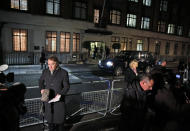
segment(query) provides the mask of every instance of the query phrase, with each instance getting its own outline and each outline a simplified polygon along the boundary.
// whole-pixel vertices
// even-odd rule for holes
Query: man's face
[[[142,81],[142,85],[141,83],[142,88],[146,91],[147,90],[152,90],[153,84],[154,86],[154,81],[152,79],[149,81]]]
[[[54,71],[57,67],[57,65],[55,61],[51,60],[48,59],[48,66],[50,71]]]
[[[148,86],[148,90],[152,90],[152,88],[154,84],[154,80],[152,78],[149,82]]]
[[[165,62],[167,61],[164,61],[160,64],[164,67],[165,67],[167,63]]]

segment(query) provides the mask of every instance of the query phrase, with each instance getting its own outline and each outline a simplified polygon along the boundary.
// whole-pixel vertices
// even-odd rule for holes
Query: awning
[[[92,29],[88,29],[84,31],[86,32],[85,33],[99,34],[106,35],[112,35],[113,32],[104,30]]]

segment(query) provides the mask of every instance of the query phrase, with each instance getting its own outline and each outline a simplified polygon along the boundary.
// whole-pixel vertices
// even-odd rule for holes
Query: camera
[[[2,65],[0,67],[0,83],[13,82],[14,82],[14,73],[13,72],[9,72],[6,76],[3,71],[7,70],[8,69],[8,65],[6,64]]]
[[[179,79],[181,78],[180,74],[176,74],[176,78]]]
[[[6,75],[2,72],[0,74],[0,83],[13,82],[14,82],[14,74],[15,73],[11,72]]]

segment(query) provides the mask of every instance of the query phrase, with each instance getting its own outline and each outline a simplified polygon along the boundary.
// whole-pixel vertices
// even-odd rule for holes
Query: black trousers
[[[65,131],[64,126],[64,124],[60,124],[48,123],[48,125],[49,131]]]

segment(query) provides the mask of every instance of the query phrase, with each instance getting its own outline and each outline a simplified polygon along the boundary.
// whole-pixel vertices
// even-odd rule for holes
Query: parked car
[[[122,75],[124,72],[125,68],[127,68],[131,60],[135,59],[139,62],[138,66],[138,70],[143,72],[149,69],[154,65],[155,65],[155,59],[153,55],[149,52],[145,51],[120,51],[118,55],[113,58],[108,58],[99,61],[98,66],[101,70],[112,73],[117,76]]]

